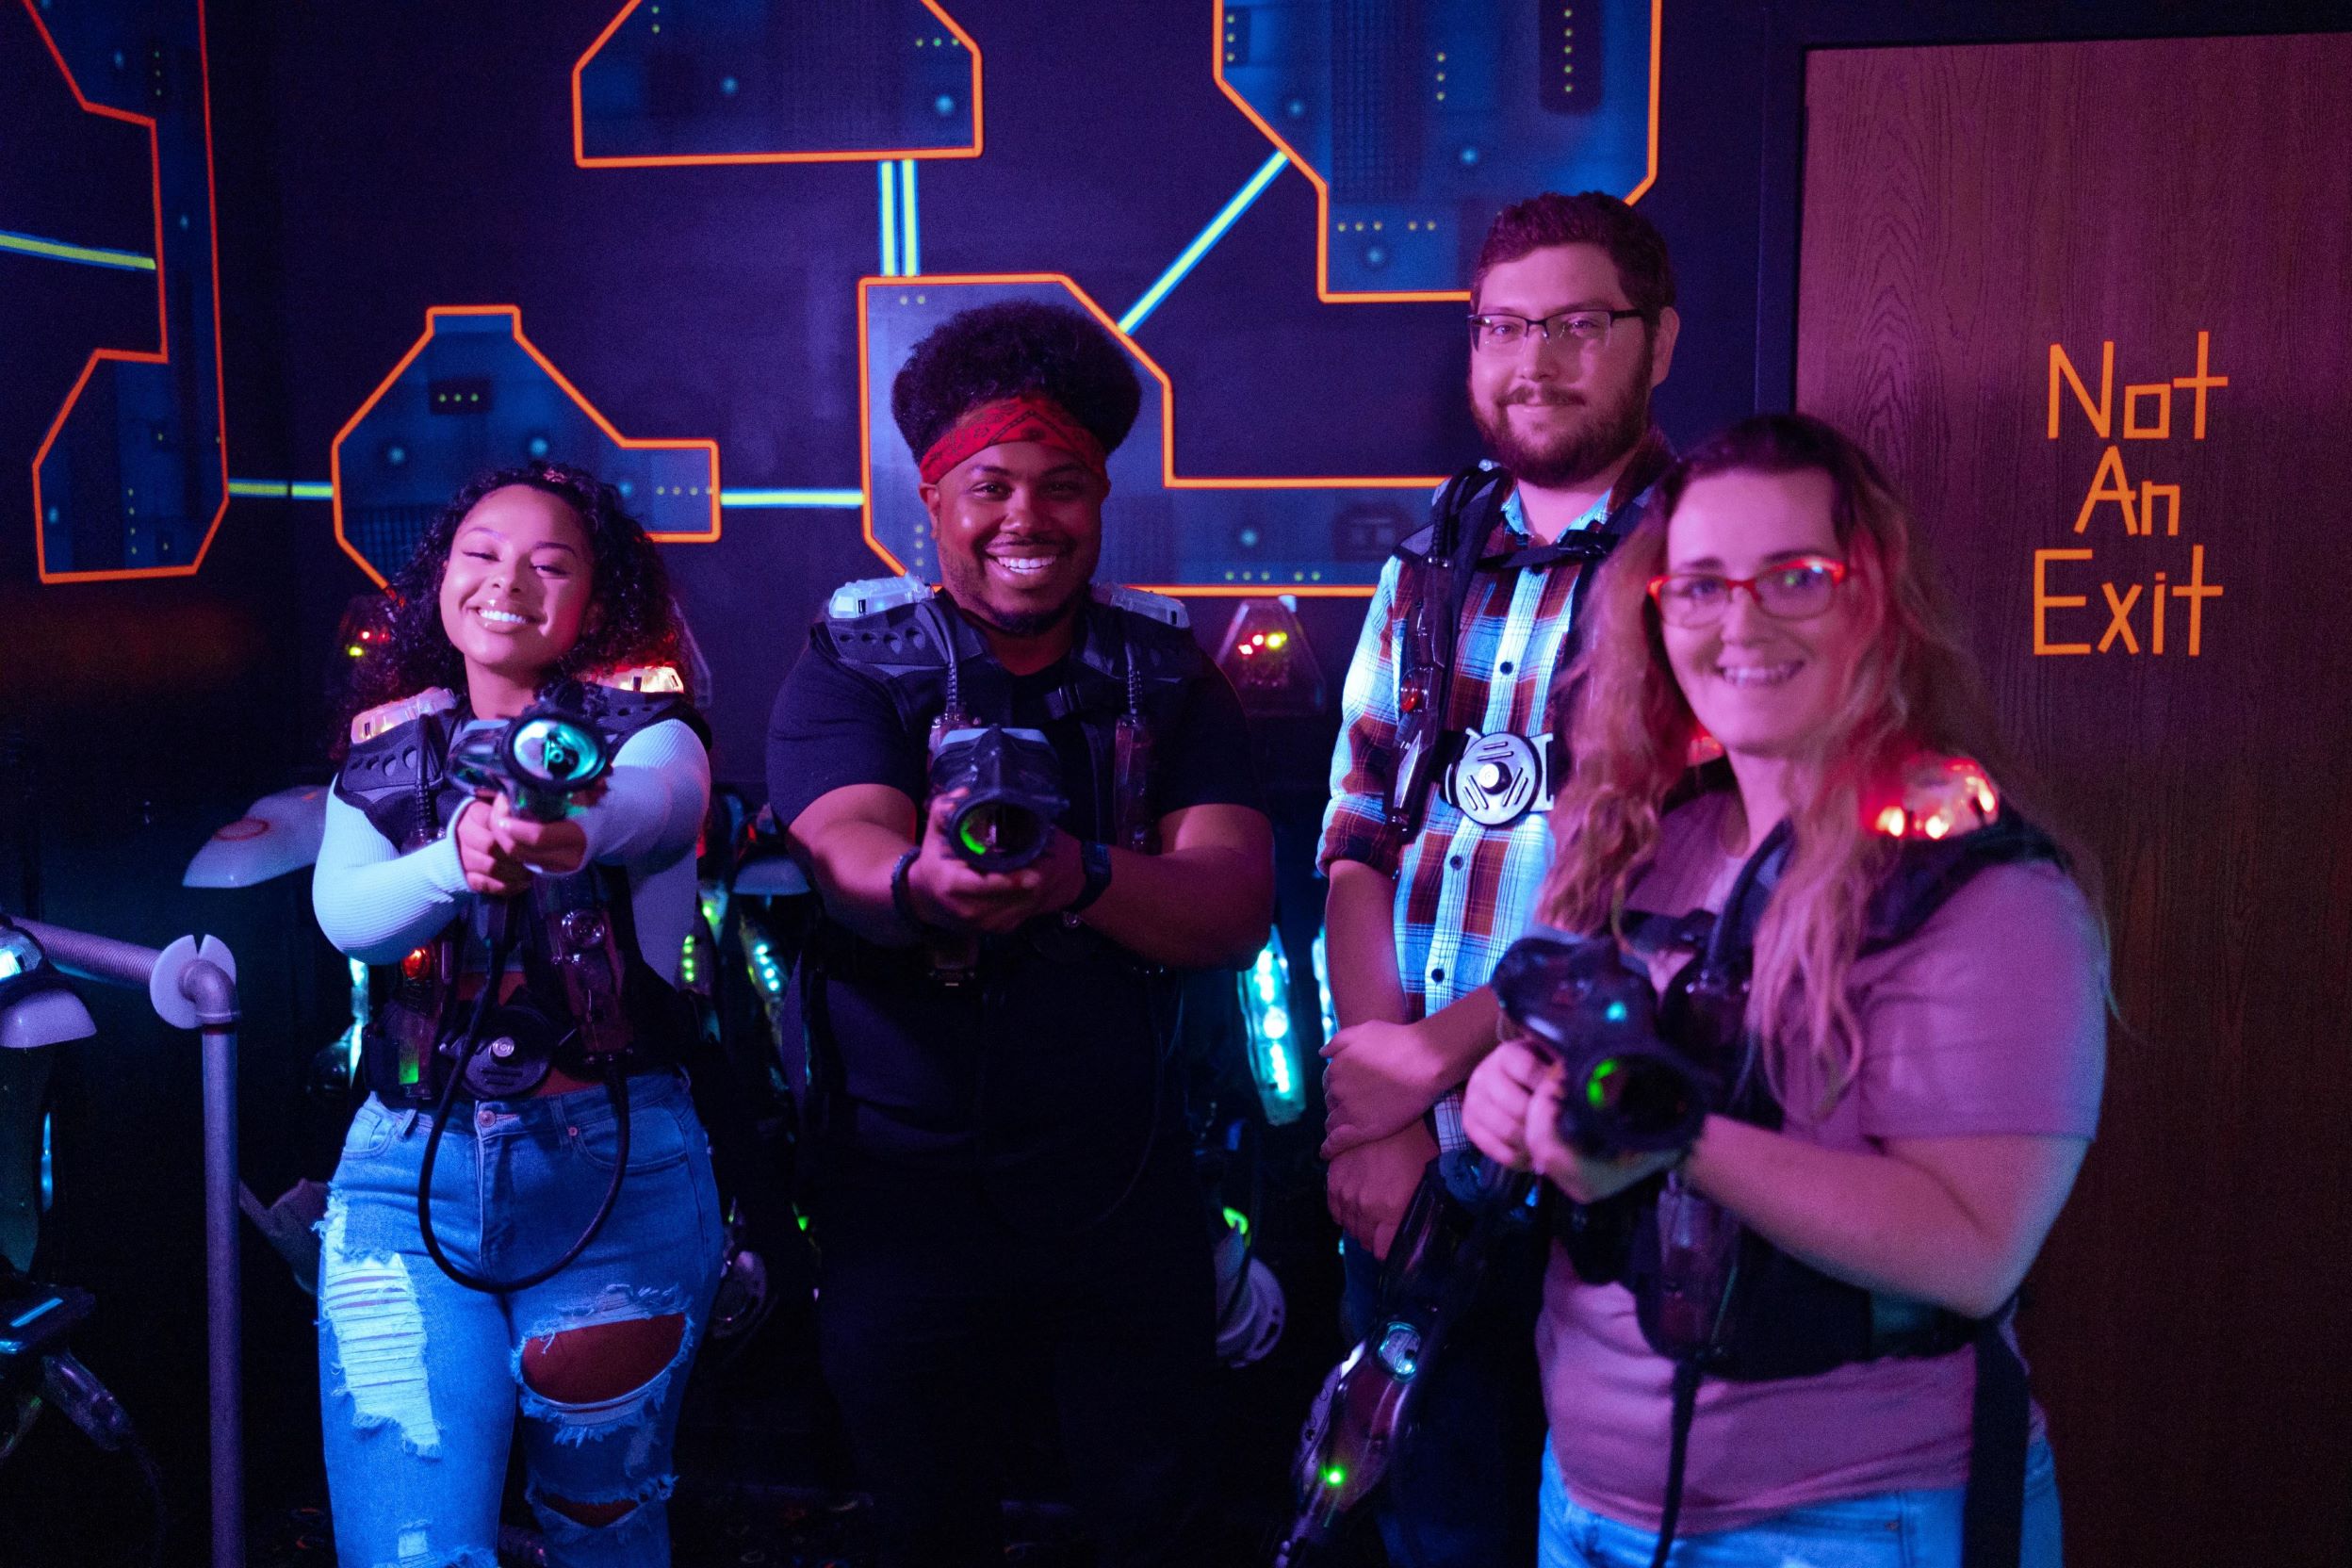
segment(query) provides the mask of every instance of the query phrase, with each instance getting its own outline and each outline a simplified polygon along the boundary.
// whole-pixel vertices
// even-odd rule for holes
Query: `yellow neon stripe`
[[[0,250],[90,265],[124,270],[155,271],[156,264],[153,257],[122,251],[78,246],[7,231],[0,231]]]

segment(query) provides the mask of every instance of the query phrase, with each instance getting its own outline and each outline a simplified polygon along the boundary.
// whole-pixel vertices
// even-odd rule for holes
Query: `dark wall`
[[[1959,586],[2002,714],[2063,821],[2089,842],[2113,891],[2115,1029],[2100,1139],[2043,1259],[2022,1325],[2066,1478],[2070,1548],[2093,1562],[2320,1561],[2347,1540],[2352,1494],[2314,1493],[2312,1476],[2352,1474],[2352,1409],[2343,1366],[2305,1356],[2352,1283],[2352,1214],[2337,1179],[2351,1101],[2335,1040],[2307,1028],[2309,997],[2352,988],[2352,923],[2322,922],[2289,949],[2248,938],[2262,910],[2339,906],[2352,877],[2352,839],[2262,827],[2324,819],[2352,735],[2352,692],[2297,678],[2333,605],[2338,498],[2352,482],[2330,416],[2352,402],[2352,350],[2294,323],[2352,314],[2352,168],[2279,161],[2273,149],[2352,139],[2352,35],[1838,51],[1811,60],[1799,391],[1802,406],[1866,436],[1917,512],[1948,580]],[[2052,345],[2081,359],[2129,416],[2093,419],[2050,375]],[[1996,234],[1979,220],[1988,195],[2021,185],[2035,192]],[[2119,496],[2126,466],[2151,486],[2129,528]],[[2269,1436],[2293,1429],[2300,1463],[2281,1466]],[[2296,243],[2246,248],[2242,237],[2291,232]],[[2084,506],[2103,464],[2105,498]]]

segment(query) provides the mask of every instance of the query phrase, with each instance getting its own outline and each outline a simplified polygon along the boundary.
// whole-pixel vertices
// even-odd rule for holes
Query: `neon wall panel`
[[[31,503],[39,576],[45,583],[187,575],[196,570],[226,509],[227,490],[204,8],[200,0],[148,6],[106,1],[59,8],[21,0],[5,34],[10,47],[47,60],[80,110],[144,132],[147,235],[138,250],[66,243],[15,229],[2,208],[0,221],[19,253],[50,262],[30,279],[35,299],[70,297],[61,269],[87,265],[133,271],[153,280],[153,319],[128,338],[94,344],[78,378],[58,391],[57,410],[31,458]],[[122,193],[101,191],[90,204],[106,211]]]
[[[622,436],[522,333],[519,311],[511,306],[438,307],[428,314],[427,331],[337,435],[333,449],[336,532],[345,549],[379,584],[394,575],[410,555],[428,522],[453,493],[481,473],[538,459],[584,466],[613,485],[654,538],[679,541],[716,539],[719,530],[717,449],[711,442],[693,440],[637,441]]]
[[[584,167],[851,160],[880,157],[975,156],[980,150],[981,63],[972,40],[939,6],[920,0],[629,0],[574,71],[575,157]]]
[[[1320,287],[1326,299],[1445,298],[1465,289],[1476,251],[1495,210],[1533,191],[1598,189],[1634,199],[1655,177],[1656,74],[1663,0],[1540,0],[1537,4],[1497,5],[1489,0],[1225,0],[1218,9],[1217,70],[1220,83],[1259,126],[1310,172],[1321,194]]]

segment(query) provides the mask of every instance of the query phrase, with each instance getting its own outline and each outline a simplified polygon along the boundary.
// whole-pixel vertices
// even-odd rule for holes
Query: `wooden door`
[[[2014,737],[2105,868],[2117,1007],[2101,1134],[2033,1282],[2024,1334],[2055,1443],[2074,1564],[2344,1563],[2352,1531],[2352,36],[2309,36],[1829,51],[1808,57],[1797,403],[1860,435],[1913,501],[1963,604]]]

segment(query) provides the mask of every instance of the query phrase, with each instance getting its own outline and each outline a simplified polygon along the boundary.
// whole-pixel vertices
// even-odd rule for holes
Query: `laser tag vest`
[[[1395,601],[1400,719],[1396,739],[1397,759],[1385,806],[1385,834],[1397,849],[1420,830],[1429,791],[1441,785],[1472,741],[1470,732],[1451,726],[1450,707],[1462,612],[1478,571],[1527,570],[1569,561],[1584,567],[1571,590],[1566,645],[1555,667],[1564,673],[1573,658],[1593,572],[1636,523],[1674,456],[1655,426],[1643,435],[1612,490],[1609,514],[1594,528],[1563,532],[1555,542],[1487,554],[1515,482],[1506,469],[1481,464],[1463,470],[1444,485],[1432,505],[1431,521],[1396,547],[1398,573]],[[1565,762],[1557,730],[1543,737],[1487,736],[1509,769],[1514,757],[1541,777],[1525,808],[1542,808]]]
[[[1921,1304],[1901,1303],[1834,1278],[1786,1253],[1704,1200],[1676,1200],[1658,1176],[1597,1205],[1558,1204],[1554,1227],[1578,1276],[1589,1283],[1624,1283],[1635,1297],[1639,1325],[1654,1351],[1675,1363],[1675,1461],[1670,1468],[1670,1497],[1680,1482],[1680,1453],[1702,1376],[1747,1382],[1816,1376],[1845,1364],[1894,1356],[1924,1359],[1975,1346],[1979,1371],[1966,1519],[1968,1568],[2014,1562],[2029,1414],[2024,1370],[2001,1331],[2008,1307],[1981,1321]],[[1717,1062],[1734,1091],[1723,1115],[1775,1131],[1785,1119],[1763,1076],[1744,1020],[1756,931],[1793,847],[1784,820],[1744,863],[1719,915],[1698,910],[1679,918],[1628,911],[1624,937],[1636,948],[1654,939],[1700,950],[1670,981],[1659,1010],[1660,1033],[1698,1058]],[[1974,764],[1946,763],[1940,787],[1914,791],[1877,817],[1878,828],[1901,840],[1892,865],[1868,903],[1859,958],[1906,942],[1980,872],[2004,864],[2066,863],[2054,841],[1997,800]],[[1712,1251],[1716,1262],[1696,1271],[1718,1288],[1691,1292],[1677,1257]],[[1716,762],[1699,774],[1712,786],[1727,786],[1727,765]]]
[[[972,953],[873,944],[832,919],[819,920],[805,951],[798,985],[808,1047],[806,1151],[818,1161],[847,1156],[951,1161],[997,1216],[1029,1234],[1071,1234],[1102,1219],[1131,1188],[1142,1152],[1180,1135],[1181,1094],[1170,1092],[1179,976],[1083,924],[1048,915],[1009,935],[983,938]],[[829,656],[886,690],[901,736],[919,750],[951,708],[971,724],[1014,723],[1011,681],[1022,680],[1024,723],[1041,688],[1072,825],[1092,821],[1107,841],[1152,850],[1152,738],[1171,738],[1194,683],[1214,673],[1177,602],[1134,590],[1095,587],[1069,657],[1047,677],[1010,678],[945,596],[915,578],[853,583],[838,592],[814,633],[814,656]]]
[[[446,760],[451,740],[471,715],[463,698],[442,688],[367,710],[352,720],[351,745],[335,783],[335,794],[363,812],[374,829],[405,854],[438,839],[473,792],[450,778]],[[454,1022],[464,922],[458,921],[394,964],[369,966],[370,1021],[363,1037],[363,1069],[369,1086],[388,1106],[431,1105],[438,1095],[436,1047]],[[631,1023],[633,1044],[622,1060],[623,1071],[643,1070],[673,1061],[694,1026],[686,999],[644,961],[626,869],[594,863],[573,875],[594,879],[615,934],[622,963],[622,1006]],[[685,721],[707,746],[710,733],[672,668],[631,669],[571,684],[567,695],[618,752],[630,737],[667,719]],[[567,1016],[564,987],[548,967],[547,937],[535,916],[528,921],[521,947],[526,988],[551,1019]],[[557,1065],[571,1070],[564,1053],[558,1052]]]
[[[1154,848],[1148,793],[1152,735],[1165,731],[1172,706],[1211,666],[1190,633],[1188,614],[1178,600],[1135,589],[1096,585],[1080,612],[1082,626],[1068,661],[1069,678],[1048,699],[1049,718],[1076,720],[1086,737],[1092,778],[1063,781],[1074,800],[1080,788],[1092,787],[1096,819],[1108,841],[1140,851]],[[835,592],[818,633],[821,645],[836,659],[876,678],[887,691],[906,733],[921,741],[943,715],[954,711],[973,725],[1004,722],[1010,715],[969,711],[963,672],[972,665],[995,662],[983,639],[932,586],[911,576],[853,582]]]

